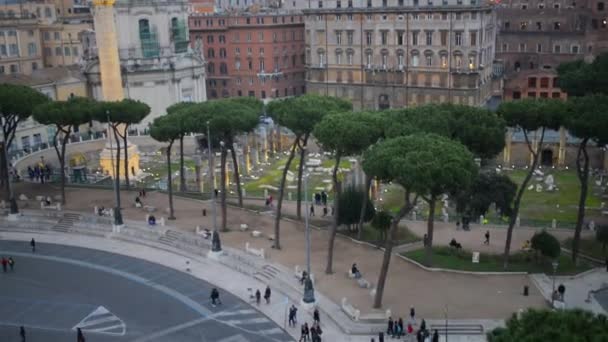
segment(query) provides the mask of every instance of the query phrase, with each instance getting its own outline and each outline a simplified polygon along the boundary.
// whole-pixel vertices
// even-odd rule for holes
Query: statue
[[[311,281],[310,275],[307,275],[305,282],[304,290],[304,294],[303,301],[306,303],[313,303],[315,302],[314,291],[312,280]]]
[[[211,247],[212,252],[220,252],[222,251],[220,239],[219,234],[217,231],[213,231],[212,238],[212,249]]]

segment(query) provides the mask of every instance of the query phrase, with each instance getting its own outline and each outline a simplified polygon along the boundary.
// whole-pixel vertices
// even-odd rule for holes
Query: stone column
[[[566,154],[566,131],[564,127],[560,127],[559,133],[560,135],[559,145],[558,156],[558,167],[562,168],[563,167],[565,166]]]

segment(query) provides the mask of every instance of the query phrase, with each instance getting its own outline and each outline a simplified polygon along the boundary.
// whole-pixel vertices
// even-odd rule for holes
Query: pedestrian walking
[[[85,342],[85,338],[82,332],[81,328],[77,328],[77,342]]]
[[[255,294],[256,300],[256,304],[259,306],[261,299],[261,294],[259,290],[260,289],[257,289]]]
[[[309,339],[309,332],[310,334],[309,328],[307,323],[304,323],[301,327],[301,336],[299,342],[308,341]]]
[[[310,210],[310,216],[315,216],[314,204],[313,206],[311,203]]]
[[[267,304],[270,304],[271,290],[269,286],[267,286],[265,290],[264,296],[264,300],[265,298]]]
[[[296,318],[297,310],[297,309],[293,303],[289,310],[289,324],[290,328],[291,326],[295,327],[297,322]]]
[[[313,319],[315,323],[320,324],[320,317],[319,312],[317,308],[316,307],[313,313]]]
[[[219,295],[219,291],[216,289],[218,288],[213,288],[211,292],[211,296],[212,306],[215,307],[216,307],[217,304],[221,304],[220,296]]]
[[[439,342],[439,336],[438,331],[439,330],[435,329],[432,337],[432,342]]]
[[[411,320],[415,322],[415,308],[412,306],[410,309],[410,314]]]
[[[6,257],[2,257],[1,262],[4,274],[5,273],[7,272],[8,260],[7,261]]]
[[[392,336],[394,333],[394,323],[391,316],[388,320],[387,335]]]
[[[26,340],[26,335],[25,328],[22,326],[20,326],[20,330],[19,334],[21,339],[21,342],[25,342]]]
[[[35,252],[36,248],[36,243],[34,238],[32,238],[30,242],[30,245],[32,249],[32,252]]]
[[[328,213],[328,209],[325,205],[325,207],[323,207],[323,217],[326,217]]]
[[[489,230],[487,230],[484,236],[485,236],[485,239],[484,244],[489,245],[490,241],[490,235]]]
[[[402,318],[400,317],[397,324],[398,331],[398,335],[399,337],[405,335],[404,330],[404,323]]]
[[[8,260],[8,262],[11,272],[14,271],[14,265],[15,263],[13,258],[11,257],[9,257]]]

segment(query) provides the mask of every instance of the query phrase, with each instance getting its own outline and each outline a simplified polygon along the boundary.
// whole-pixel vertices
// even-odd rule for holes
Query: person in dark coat
[[[32,252],[35,252],[36,248],[36,243],[34,238],[32,238],[30,242],[30,245],[32,249]]]
[[[320,317],[319,312],[317,308],[316,307],[313,313],[313,319],[315,323],[320,323]]]
[[[26,335],[25,328],[22,326],[20,326],[20,330],[19,334],[21,339],[21,342],[25,342],[26,340]]]
[[[77,342],[85,342],[85,338],[82,332],[81,328],[77,328]]]
[[[257,289],[255,294],[256,300],[256,304],[259,305],[261,300],[261,294],[259,290],[260,289]]]
[[[387,335],[391,336],[393,335],[394,327],[394,323],[391,316],[388,320]]]
[[[432,342],[439,342],[439,337],[438,330],[435,329],[432,337]]]
[[[271,291],[270,287],[268,285],[265,290],[264,297],[264,298],[266,301],[268,305],[270,303]]]
[[[217,288],[213,288],[211,292],[211,296],[212,305],[215,307],[217,303],[221,304],[221,301],[219,297],[219,290],[218,292]]]

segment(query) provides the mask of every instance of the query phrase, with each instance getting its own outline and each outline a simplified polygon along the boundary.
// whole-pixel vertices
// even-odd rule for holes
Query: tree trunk
[[[184,137],[182,134],[179,139],[180,147],[179,145],[180,153],[180,191],[182,192],[186,192],[187,190],[185,173],[184,160]]]
[[[587,137],[581,141],[579,146],[577,160],[576,159],[577,173],[580,184],[580,188],[579,206],[577,215],[577,219],[574,236],[572,244],[572,259],[575,264],[578,257],[581,232],[585,216],[585,208],[588,190],[589,164],[589,157],[586,149],[588,140]],[[581,155],[583,160],[582,161],[583,165],[581,165]]]
[[[172,175],[171,164],[171,151],[174,140],[171,140],[167,148],[167,169],[168,173],[167,178],[167,186],[169,197],[169,210],[170,210],[168,219],[171,220],[175,220],[174,212],[173,199]]]
[[[300,157],[298,173],[297,194],[297,219],[299,220],[301,219],[302,187],[302,183],[303,171],[305,163],[305,159],[308,137],[309,139],[309,134],[306,134],[303,139],[302,144],[300,147]]]
[[[221,150],[221,182],[220,186],[221,192],[221,204],[222,226],[221,230],[224,232],[227,231],[227,219],[226,190],[227,192],[226,183],[226,163],[227,153],[226,148],[224,145]]]
[[[334,198],[333,204],[334,210],[334,215],[332,219],[332,225],[331,227],[328,245],[328,255],[326,268],[325,273],[328,274],[333,274],[333,259],[334,243],[337,231],[338,224],[339,210],[339,202],[340,188],[341,184],[338,180],[337,175],[338,170],[341,156],[339,152],[336,153],[335,161],[336,163],[333,170],[332,175]]]
[[[128,148],[128,125],[125,125],[123,134],[123,140],[125,159],[124,171],[125,173],[125,185],[127,190],[131,189],[130,188],[129,171]]]
[[[433,194],[428,201],[429,205],[429,216],[427,222],[427,242],[425,247],[426,253],[426,266],[431,267],[432,265],[432,253],[433,255],[432,245],[434,229],[434,218],[435,210],[436,198]]]
[[[540,153],[542,149],[543,139],[544,141],[545,128],[543,127],[541,131],[541,135],[539,143],[536,150],[533,150],[528,138],[526,130],[523,130],[526,143],[533,156],[533,160],[528,172],[523,182],[518,189],[513,206],[512,214],[510,218],[505,245],[503,260],[503,269],[507,271],[513,231],[513,230],[516,223],[522,198],[529,182],[532,177],[533,173],[537,166]]]
[[[396,217],[394,218],[389,231],[386,235],[387,237],[385,241],[385,250],[383,255],[383,259],[376,289],[376,294],[374,298],[374,308],[378,309],[382,307],[382,299],[392,253],[393,244],[398,228],[399,223],[403,217],[409,213],[414,208],[409,198],[410,196],[409,191],[406,191],[405,198],[406,198],[404,206],[400,210]]]
[[[359,221],[358,226],[358,240],[362,240],[363,228],[364,221],[365,217],[365,214],[367,210],[367,207],[370,188],[371,187],[372,177],[366,175],[365,189],[364,192],[363,201],[361,209]]]
[[[281,183],[279,188],[279,192],[277,202],[277,209],[275,219],[275,226],[274,224],[275,232],[275,240],[273,247],[276,249],[281,249],[280,244],[280,224],[282,203],[284,195],[284,190],[286,181],[287,173],[289,169],[291,163],[294,158],[295,154],[295,150],[300,136],[296,135],[295,139],[292,145],[288,159],[282,174]]]
[[[60,173],[61,181],[60,179],[61,197],[61,201],[62,205],[66,205],[65,182],[65,158],[67,142],[69,138],[69,134],[72,132],[70,127],[67,132],[57,126],[57,131],[54,138],[54,146],[60,165]],[[57,139],[60,132],[65,134],[61,142],[61,151],[57,145]]]
[[[240,181],[239,169],[236,152],[234,146],[233,146],[231,150],[231,154],[233,163],[233,167],[234,179],[236,183],[237,187],[238,199],[238,203],[239,207],[243,208],[243,196]]]

